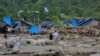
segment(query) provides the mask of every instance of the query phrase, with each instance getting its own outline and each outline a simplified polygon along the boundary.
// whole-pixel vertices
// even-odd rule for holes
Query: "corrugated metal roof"
[[[20,22],[25,24],[29,26],[32,26],[33,24],[29,22],[27,22],[23,20],[20,21]]]

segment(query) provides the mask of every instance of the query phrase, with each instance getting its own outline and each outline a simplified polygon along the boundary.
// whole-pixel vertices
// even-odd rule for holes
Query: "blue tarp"
[[[32,26],[29,30],[30,33],[35,34],[39,34],[40,30],[38,26]]]
[[[5,16],[3,22],[10,26],[13,26],[13,24],[10,16],[6,16],[6,18]]]
[[[70,26],[74,27],[79,26],[83,26],[88,24],[94,20],[91,18],[87,18],[87,19],[76,21],[77,20],[73,20],[70,22]]]
[[[72,20],[70,24],[70,26],[74,27],[78,26],[77,23],[77,21],[73,20]]]

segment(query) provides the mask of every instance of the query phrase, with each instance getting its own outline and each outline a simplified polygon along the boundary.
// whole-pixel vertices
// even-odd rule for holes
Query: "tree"
[[[3,10],[5,11],[4,13],[0,12],[0,16],[2,17],[2,15],[6,15],[5,13],[7,12],[8,15],[12,15],[13,19],[16,20],[17,18],[17,12],[20,10],[29,11],[33,11],[33,12],[33,13],[31,13],[23,12],[21,16],[18,18],[21,18],[25,16],[29,18],[33,18],[35,17],[36,19],[37,15],[36,13],[34,13],[34,11],[36,11],[37,10],[41,12],[40,15],[41,20],[46,20],[46,16],[44,12],[44,8],[47,7],[49,10],[48,16],[50,20],[54,20],[51,18],[54,16],[56,16],[60,18],[60,14],[62,14],[62,13],[69,17],[75,17],[73,16],[78,17],[90,17],[88,16],[94,17],[99,19],[100,7],[100,1],[98,0],[0,0],[0,7],[5,9]]]
[[[8,15],[8,11],[4,8],[1,8],[0,6],[0,21],[3,21],[1,20],[5,17],[4,16]]]

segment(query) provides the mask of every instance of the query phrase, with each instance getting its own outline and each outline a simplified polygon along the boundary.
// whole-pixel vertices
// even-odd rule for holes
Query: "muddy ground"
[[[0,56],[100,56],[100,37],[84,36],[72,34],[62,35],[60,35],[60,39],[58,43],[58,45],[49,45],[44,42],[50,41],[49,40],[49,35],[32,35],[24,34],[20,34],[21,37],[23,41],[22,45],[21,43],[20,52],[17,54],[12,54],[11,55],[12,51],[5,52],[2,50],[0,50]],[[6,40],[3,38],[3,34],[0,34],[0,45]],[[10,34],[11,37],[15,37],[17,35],[13,34],[15,35]],[[28,44],[26,43],[29,42]]]

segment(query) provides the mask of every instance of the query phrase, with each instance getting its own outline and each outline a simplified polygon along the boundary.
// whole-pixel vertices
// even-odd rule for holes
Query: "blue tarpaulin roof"
[[[39,34],[40,30],[38,26],[33,26],[29,29],[29,33],[30,32],[33,34]]]
[[[88,18],[83,20],[78,21],[74,20],[71,21],[70,26],[74,27],[78,26],[82,26],[86,25],[94,20],[92,18]]]
[[[7,17],[4,17],[3,23],[4,21],[7,25],[12,26],[13,24],[10,16],[5,16]]]
[[[74,27],[78,26],[77,23],[77,21],[73,20],[72,19],[70,26]]]

